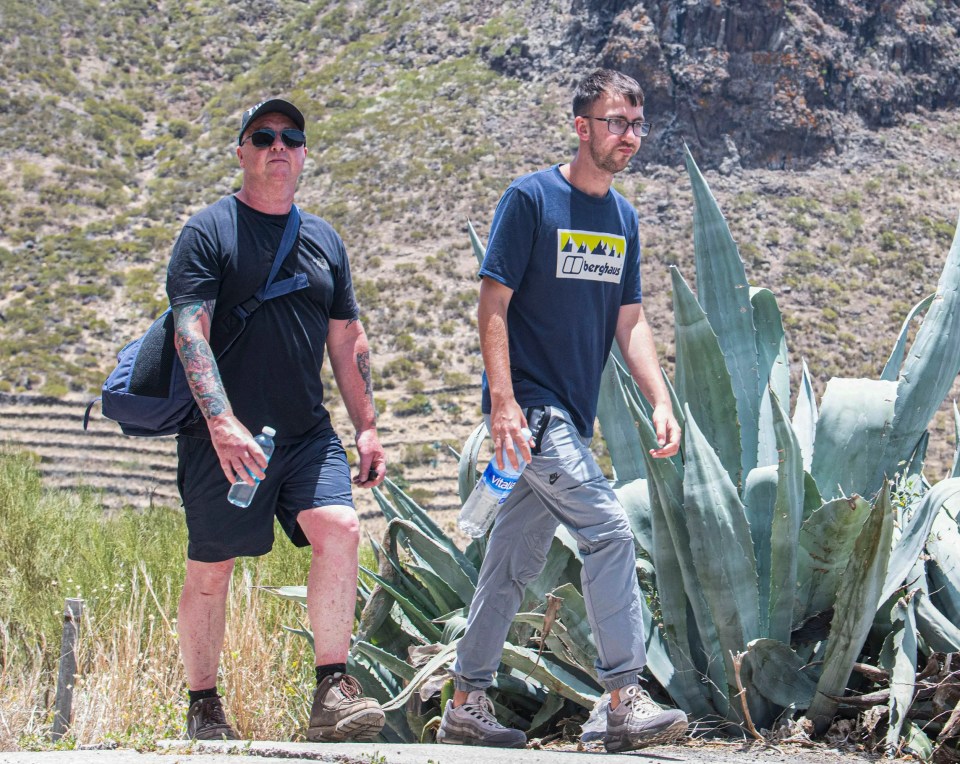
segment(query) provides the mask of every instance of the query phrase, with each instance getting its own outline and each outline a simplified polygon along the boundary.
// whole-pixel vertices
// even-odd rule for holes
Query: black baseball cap
[[[241,117],[241,124],[238,136],[238,145],[242,139],[245,130],[248,124],[262,114],[271,113],[282,113],[291,119],[299,130],[304,131],[305,127],[305,118],[298,108],[286,100],[275,98],[257,104],[246,110]]]

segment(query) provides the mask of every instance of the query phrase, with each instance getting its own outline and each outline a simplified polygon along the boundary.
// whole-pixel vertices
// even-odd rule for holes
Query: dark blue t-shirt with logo
[[[642,302],[638,221],[636,210],[613,188],[602,198],[592,197],[571,186],[557,165],[514,180],[501,199],[495,214],[480,275],[492,278],[513,290],[507,316],[511,370],[515,398],[521,407],[556,405],[568,410],[580,435],[592,437],[602,372],[614,339],[620,306]],[[489,387],[484,373],[482,411],[490,414]]]

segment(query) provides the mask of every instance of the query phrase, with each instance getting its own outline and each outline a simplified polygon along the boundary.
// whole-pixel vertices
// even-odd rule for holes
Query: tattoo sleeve
[[[356,358],[357,366],[361,377],[364,382],[364,393],[370,400],[372,406],[374,403],[370,362],[370,355],[369,350],[357,353]]]
[[[229,411],[229,406],[216,362],[209,343],[209,331],[214,309],[214,300],[180,305],[174,308],[175,333],[176,345],[185,371],[188,384],[203,415],[207,418]]]

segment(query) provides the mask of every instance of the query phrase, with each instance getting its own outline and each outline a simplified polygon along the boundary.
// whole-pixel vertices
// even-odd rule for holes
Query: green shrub
[[[396,416],[401,417],[420,415],[424,415],[432,413],[433,407],[430,400],[424,394],[416,394],[408,398],[406,398],[394,404],[393,408],[393,412]]]

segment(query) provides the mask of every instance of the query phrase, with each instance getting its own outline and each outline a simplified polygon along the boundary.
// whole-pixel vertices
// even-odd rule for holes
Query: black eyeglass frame
[[[272,147],[276,140],[278,133],[271,128],[259,128],[248,135],[240,144],[242,146],[249,141],[256,149],[264,149]],[[283,143],[287,148],[294,149],[305,146],[306,142],[306,137],[304,132],[298,129],[292,128],[285,128],[278,132]],[[270,142],[263,142],[268,138]]]
[[[621,117],[605,118],[607,117],[596,117],[588,115],[581,115],[585,118],[606,122],[607,126],[609,132],[615,135],[624,135],[628,129],[632,129],[635,136],[640,137],[646,137],[649,133],[651,126],[650,122],[642,120],[629,121]],[[619,131],[613,126],[616,124],[623,125],[623,129]]]

